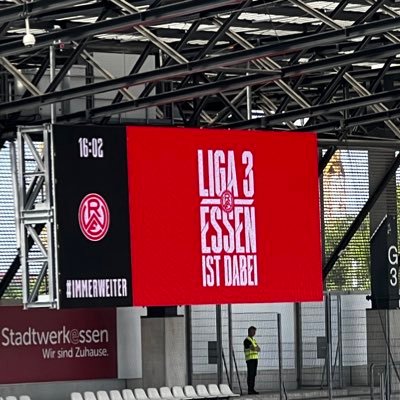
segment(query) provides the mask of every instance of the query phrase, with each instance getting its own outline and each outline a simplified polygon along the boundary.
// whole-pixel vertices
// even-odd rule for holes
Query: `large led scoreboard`
[[[128,127],[54,126],[53,132],[56,190],[56,216],[58,244],[58,267],[60,279],[60,304],[61,308],[101,306],[165,306],[169,305],[317,301],[322,299],[321,242],[318,185],[318,154],[315,134],[278,132],[210,130],[132,126]]]

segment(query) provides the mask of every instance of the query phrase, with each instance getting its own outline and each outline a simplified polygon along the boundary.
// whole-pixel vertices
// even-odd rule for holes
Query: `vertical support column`
[[[386,367],[385,371],[386,391],[386,396],[388,400],[390,399],[391,391],[391,370],[390,349],[391,342],[390,327],[390,320],[389,311],[387,308],[385,311],[385,316],[386,344]]]
[[[193,365],[192,342],[192,313],[191,306],[185,306],[185,318],[186,338],[186,342],[187,376],[187,381],[189,385],[192,385],[193,381]]]
[[[141,317],[142,355],[142,363],[143,387],[150,387],[173,386],[177,385],[184,386],[187,382],[187,365],[185,327],[185,320],[183,316],[177,316],[176,307],[148,307],[148,317]]]
[[[342,344],[342,321],[341,296],[339,293],[337,296],[337,316],[338,324],[337,322],[338,334],[338,351],[339,373],[339,387],[343,389],[343,356],[342,349],[343,351]]]
[[[217,344],[217,378],[218,384],[221,384],[223,379],[223,362],[222,357],[223,359],[222,350],[222,314],[221,305],[216,305],[216,322]]]
[[[51,148],[51,126],[45,125],[38,127],[18,127],[17,136],[18,157],[12,154],[13,170],[17,171],[17,188],[15,192],[16,197],[15,201],[18,208],[17,218],[22,272],[23,304],[25,308],[43,307],[58,308],[58,279],[57,256],[57,238],[55,234],[54,178],[51,171],[54,160]],[[41,299],[39,295],[40,289],[46,289],[46,295]],[[38,251],[30,254],[30,248],[35,245]],[[41,266],[39,272],[37,265]]]
[[[87,85],[94,83],[94,69],[92,65],[88,62],[87,64],[86,62],[86,73],[85,80]],[[87,95],[86,98],[86,109],[89,110],[95,107],[95,104],[94,95]]]
[[[247,86],[246,89],[246,96],[247,100],[246,104],[247,108],[247,119],[250,120],[252,119],[252,90],[251,86]],[[250,65],[248,62],[247,67],[249,70]],[[247,74],[248,76],[248,73]]]
[[[333,396],[332,373],[332,347],[331,312],[331,302],[330,293],[327,291],[325,299],[325,327],[326,331],[327,351],[327,355],[326,359],[327,363],[327,376],[328,390],[329,400],[332,400]]]
[[[281,315],[279,312],[277,315],[277,321],[278,341],[278,364],[279,372],[278,370],[279,380],[279,396],[280,400],[283,400],[283,377],[282,370],[283,366],[282,359],[282,338],[281,319]]]
[[[295,346],[296,368],[296,377],[297,387],[299,390],[302,386],[302,367],[303,363],[302,342],[302,326],[301,307],[301,303],[294,303],[295,325]]]
[[[22,292],[23,304],[27,304],[28,294],[28,289],[29,275],[27,267],[28,247],[27,242],[27,236],[25,233],[25,228],[23,220],[24,212],[25,211],[26,197],[25,167],[25,148],[20,127],[17,128],[17,151],[18,155],[17,159],[18,165],[15,170],[18,172],[18,187],[17,194],[18,198],[16,201],[19,207],[18,214],[19,226],[17,226],[17,230],[19,231],[20,245],[19,253],[21,265],[22,277]]]
[[[230,303],[228,306],[228,330],[229,350],[229,382],[228,382],[231,387],[233,386],[233,376],[234,372],[233,359],[233,333],[232,328],[233,330],[232,321],[232,306]]]
[[[49,48],[50,74],[50,83],[54,81],[55,75],[56,62],[55,55],[55,47],[53,43]],[[54,124],[56,121],[56,103],[51,103],[50,108],[51,119],[51,123]]]

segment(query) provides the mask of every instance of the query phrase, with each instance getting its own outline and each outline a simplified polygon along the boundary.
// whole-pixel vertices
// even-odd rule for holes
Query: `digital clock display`
[[[80,158],[87,158],[91,157],[96,158],[103,158],[104,156],[103,143],[103,138],[85,138],[81,137],[78,141],[79,145],[79,152]]]

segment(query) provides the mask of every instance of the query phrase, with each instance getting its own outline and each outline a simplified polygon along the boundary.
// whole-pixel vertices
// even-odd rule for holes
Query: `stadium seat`
[[[17,400],[17,397],[15,396],[7,396],[6,395],[5,400]]]
[[[205,385],[201,384],[197,384],[199,385],[196,385],[196,391],[199,396],[203,398],[207,398],[211,399],[212,398],[216,398],[216,396],[211,395],[208,391]]]
[[[19,400],[31,400],[31,397],[28,395],[21,395],[20,397],[19,395]]]
[[[123,398],[120,392],[121,391],[115,390],[111,390],[110,393],[110,399],[113,400],[123,400]]]
[[[203,397],[199,396],[192,385],[185,385],[183,391],[184,389],[184,394],[188,397],[192,398],[193,399],[198,399]]]
[[[99,390],[101,391],[97,391],[97,400],[110,400],[109,396],[107,392],[103,390]]]
[[[122,395],[124,400],[135,400],[135,397],[131,389],[123,389],[122,391]]]
[[[219,388],[216,384],[209,384],[208,387],[208,391],[210,394],[211,395],[220,398],[225,398],[229,397],[229,396],[222,394]]]
[[[160,400],[161,398],[159,393],[157,389],[155,388],[148,388],[147,391],[147,395],[150,400]]]
[[[229,397],[238,397],[241,395],[239,394],[233,393],[229,386],[226,384],[220,384],[219,386],[221,393],[221,394],[225,395]]]
[[[137,400],[148,400],[147,394],[146,393],[143,389],[139,388],[135,388],[137,389],[134,389],[134,395],[136,399]]]
[[[172,389],[172,393],[176,400],[177,399],[183,399],[187,400],[188,399],[192,399],[192,397],[189,397],[185,395],[181,386],[173,386]]]
[[[170,388],[165,386],[160,388],[160,395],[163,400],[172,400],[176,399],[172,393]]]
[[[96,395],[93,393],[95,392],[87,391],[85,392],[84,393],[84,400],[97,400]]]
[[[83,397],[81,393],[79,392],[72,392],[70,395],[70,399],[73,400],[83,400]]]

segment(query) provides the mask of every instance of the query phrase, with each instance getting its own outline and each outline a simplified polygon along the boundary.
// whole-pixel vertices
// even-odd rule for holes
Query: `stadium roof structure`
[[[239,129],[266,129],[317,132],[320,146],[327,149],[320,160],[320,175],[338,147],[386,150],[372,158],[386,171],[370,189],[368,198],[323,267],[323,272],[326,277],[400,166],[400,154],[394,158],[394,150],[400,150],[400,0],[215,0],[0,0],[0,151],[8,139],[14,140],[17,126],[40,125],[47,122],[108,125],[119,124],[140,124]],[[20,259],[17,254],[0,282],[0,299],[18,271]],[[107,55],[109,61],[120,64],[122,55],[129,64],[120,75],[110,73],[99,55]],[[84,72],[71,84],[65,84],[77,71]],[[133,113],[144,109],[145,118],[136,118]],[[62,112],[55,112],[55,104],[61,105]]]
[[[38,106],[82,98],[109,91],[120,90],[109,104],[97,108],[89,102],[80,110],[58,117],[57,122],[112,124],[113,116],[132,110],[157,107],[157,119],[149,122],[188,126],[317,131],[321,141],[332,145],[343,141],[372,146],[396,146],[400,135],[399,117],[400,37],[400,4],[393,0],[339,0],[330,1],[286,0],[108,0],[97,1],[69,0],[0,0],[0,81],[3,90],[0,106],[0,120],[3,139],[16,125],[46,122],[36,111]],[[137,60],[125,76],[109,77],[99,83],[88,79],[85,85],[64,89],[59,86],[74,64],[87,65],[88,71],[102,68],[91,55],[95,52],[137,54]],[[38,88],[38,83],[50,67],[49,46],[55,48],[55,78],[44,91]],[[32,46],[25,46],[22,40],[26,32],[26,19],[37,42]],[[19,99],[13,96],[12,83],[16,79],[25,91]],[[156,60],[154,69],[142,71],[142,67],[149,56]],[[145,89],[137,96],[133,96],[128,89],[144,83]],[[26,70],[36,72],[28,76]]]

